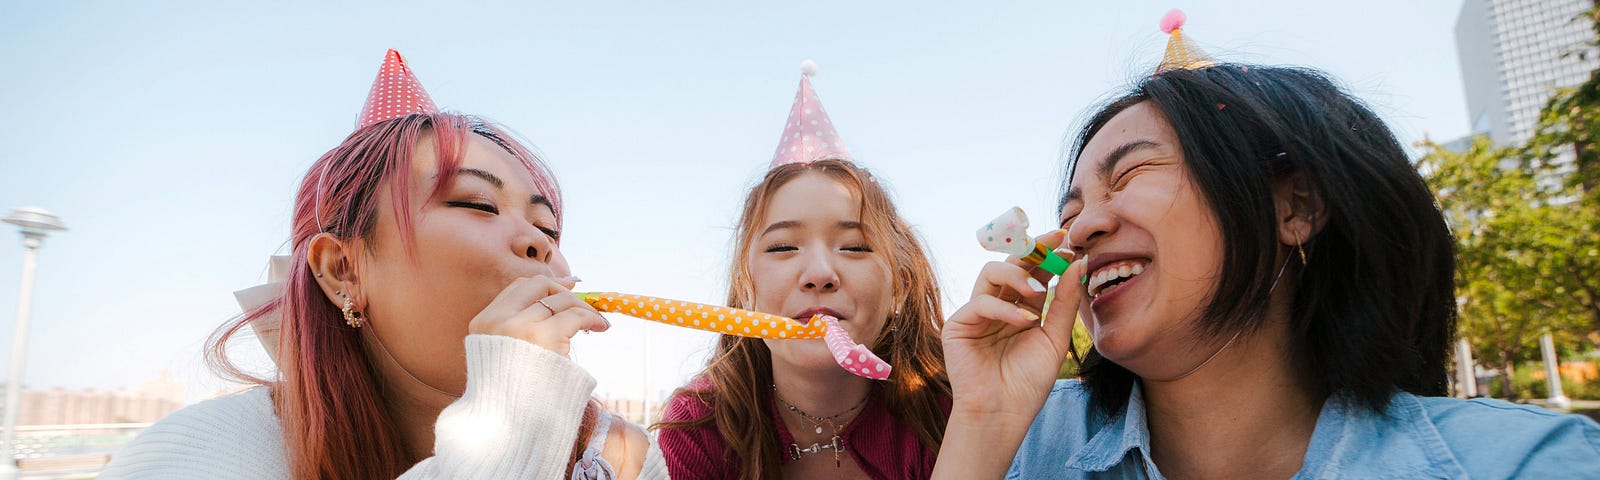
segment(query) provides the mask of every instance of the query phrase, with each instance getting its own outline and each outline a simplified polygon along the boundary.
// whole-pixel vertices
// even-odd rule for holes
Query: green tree
[[[1425,152],[1416,165],[1436,195],[1458,242],[1457,290],[1460,309],[1460,333],[1474,347],[1474,357],[1498,370],[1506,380],[1514,377],[1516,363],[1537,358],[1537,339],[1544,331],[1552,332],[1563,345],[1578,341],[1582,316],[1577,314],[1563,273],[1572,255],[1564,255],[1581,240],[1574,238],[1575,223],[1566,218],[1566,207],[1550,204],[1552,193],[1540,188],[1539,173],[1524,156],[1522,149],[1494,147],[1486,137],[1478,137],[1465,151],[1455,152],[1426,140],[1422,145]]]
[[[1565,212],[1557,220],[1569,240],[1563,249],[1549,251],[1556,281],[1570,294],[1559,300],[1567,304],[1566,308],[1588,318],[1589,340],[1600,345],[1600,228],[1600,174],[1600,132],[1600,68],[1591,72],[1583,84],[1558,90],[1542,111],[1538,127],[1522,153],[1539,177],[1550,179],[1543,187],[1544,195]],[[1573,21],[1588,21],[1595,36],[1581,46],[1563,55],[1587,60],[1600,46],[1600,4]]]

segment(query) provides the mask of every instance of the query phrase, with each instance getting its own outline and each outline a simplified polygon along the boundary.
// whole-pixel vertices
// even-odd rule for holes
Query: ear
[[[1327,221],[1325,206],[1319,194],[1311,185],[1303,173],[1297,172],[1275,183],[1273,187],[1275,209],[1277,221],[1277,235],[1279,243],[1293,247],[1306,244],[1323,229]]]
[[[308,248],[307,260],[314,279],[332,304],[337,307],[343,305],[347,298],[354,303],[357,310],[364,310],[363,300],[358,293],[360,285],[354,267],[357,256],[357,250],[331,234],[322,233],[312,239]]]

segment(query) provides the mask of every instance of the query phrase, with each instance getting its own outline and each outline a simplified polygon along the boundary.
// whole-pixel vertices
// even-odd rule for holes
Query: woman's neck
[[[785,410],[784,402],[814,417],[828,417],[840,414],[860,405],[862,400],[871,392],[872,385],[871,380],[849,374],[842,369],[828,372],[817,372],[806,369],[790,367],[774,362],[773,367],[774,386],[777,395],[782,401],[778,408]]]
[[[458,398],[423,384],[383,351],[374,350],[381,347],[374,344],[376,339],[370,337],[377,332],[369,329],[365,336],[369,361],[376,365],[380,377],[380,387],[383,391],[383,401],[411,463],[419,462],[432,456],[435,439],[434,427],[441,411]]]
[[[1170,381],[1142,381],[1152,457],[1165,476],[1176,478],[1289,478],[1299,471],[1326,396],[1299,375],[1298,361],[1291,353],[1286,316],[1278,316],[1282,321],[1270,321],[1257,331],[1244,333],[1210,363],[1186,377]]]

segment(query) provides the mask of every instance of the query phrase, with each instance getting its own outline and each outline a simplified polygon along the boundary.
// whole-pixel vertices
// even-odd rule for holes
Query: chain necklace
[[[796,443],[791,443],[788,450],[791,460],[799,460],[802,454],[820,453],[824,450],[833,450],[836,469],[840,467],[842,446],[843,442],[839,434],[848,421],[838,421],[842,417],[861,408],[870,397],[870,392],[853,406],[837,414],[826,417],[819,417],[808,414],[783,399],[778,393],[774,383],[773,390],[775,398],[789,410],[804,419],[814,427],[814,433],[823,434],[822,424],[826,423],[832,430],[831,440],[827,445],[816,441],[807,447],[801,447]]]

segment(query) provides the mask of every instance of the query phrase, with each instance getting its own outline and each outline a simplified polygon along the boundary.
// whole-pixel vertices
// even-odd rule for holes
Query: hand
[[[1002,262],[990,262],[981,271],[970,300],[947,320],[942,331],[942,340],[953,391],[954,410],[986,420],[1021,425],[1024,431],[1042,406],[1068,352],[1072,330],[1084,292],[1078,279],[1083,277],[1085,265],[1074,263],[1064,274],[1042,324],[1037,317],[1048,296],[1041,286],[1049,283],[1052,274],[1015,258]],[[1055,249],[1064,239],[1064,232],[1057,230],[1038,237],[1035,242],[1048,249]]]
[[[524,340],[561,355],[567,355],[570,350],[570,338],[579,331],[606,331],[611,324],[598,312],[570,291],[577,281],[572,276],[558,279],[545,276],[530,277],[520,278],[510,284],[469,323],[469,333],[507,336]]]

